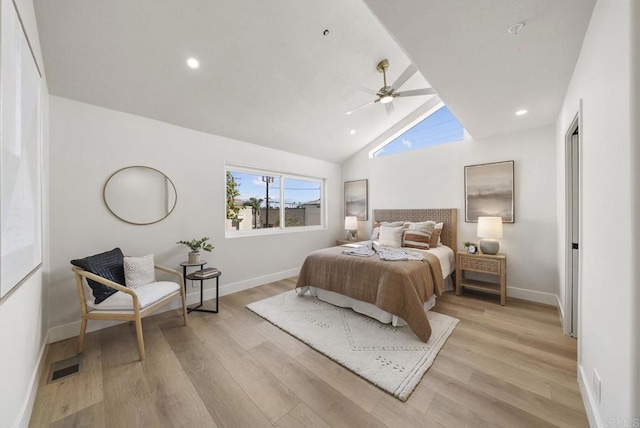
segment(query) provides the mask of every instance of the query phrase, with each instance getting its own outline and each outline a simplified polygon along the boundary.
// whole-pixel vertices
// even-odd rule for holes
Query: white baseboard
[[[563,328],[563,332],[565,335],[569,335],[568,327],[566,323],[565,316],[564,307],[558,295],[556,295],[556,305],[561,324],[562,328]]]
[[[534,302],[541,303],[549,305],[554,306],[558,305],[559,300],[557,295],[549,293],[542,292],[526,289],[511,287],[507,286],[507,296]]]
[[[584,369],[582,365],[578,364],[578,383],[590,427],[594,427],[599,428],[603,427],[594,396],[588,378],[584,372]]]
[[[299,275],[300,268],[295,268],[226,285],[220,285],[219,294],[220,297],[266,284]],[[74,337],[79,335],[81,320],[51,328],[48,333],[48,343],[52,343]],[[121,321],[105,321],[91,320],[87,325],[87,332],[92,332],[122,323]],[[187,304],[192,305],[200,302],[200,293],[199,286],[193,289],[188,283],[187,288]],[[207,285],[207,281],[204,282],[205,289],[203,293],[203,301],[215,299],[215,287]],[[158,311],[157,313],[176,309],[180,308],[180,303],[176,300]]]
[[[74,337],[79,335],[81,321],[75,321],[73,322],[54,327],[49,330],[50,334],[48,335],[49,339],[48,343],[52,343]],[[95,331],[112,326],[122,323],[122,321],[110,321],[90,320],[87,324],[87,333]],[[169,311],[169,308],[165,309]]]
[[[250,279],[220,286],[220,296],[224,296],[256,287],[262,285],[288,278],[290,278],[298,275],[300,271],[300,267],[283,271]],[[209,300],[215,298],[215,288],[209,288],[204,290],[204,300]],[[199,287],[194,294],[190,294],[189,296],[196,296],[198,302],[199,300]],[[193,301],[195,304],[196,300]]]
[[[30,379],[29,388],[26,395],[17,418],[14,424],[14,428],[28,428],[40,380],[44,366],[44,362],[46,355],[46,351],[49,341],[48,343],[49,330],[46,334],[41,346],[36,366],[34,368],[32,375]]]

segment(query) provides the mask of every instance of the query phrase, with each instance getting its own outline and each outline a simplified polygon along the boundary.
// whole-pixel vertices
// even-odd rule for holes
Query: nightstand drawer
[[[491,273],[498,275],[500,274],[500,260],[494,260],[486,259],[474,256],[464,256],[460,258],[460,268],[467,270],[473,270],[482,272]]]

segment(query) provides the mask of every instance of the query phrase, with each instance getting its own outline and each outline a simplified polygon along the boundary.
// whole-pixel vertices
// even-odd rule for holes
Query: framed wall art
[[[465,166],[465,222],[477,222],[478,217],[486,216],[502,217],[503,223],[511,223],[515,222],[514,211],[514,161],[506,161],[493,163]]]
[[[0,214],[0,300],[25,281],[42,263],[42,164],[40,98],[41,76],[16,12],[11,2],[6,2],[10,7],[3,7],[1,32],[2,44],[0,51],[0,110],[2,127],[0,138],[0,193],[1,197]]]
[[[368,218],[368,180],[364,179],[363,180],[349,181],[344,183],[345,216],[356,216],[361,221],[366,221]]]

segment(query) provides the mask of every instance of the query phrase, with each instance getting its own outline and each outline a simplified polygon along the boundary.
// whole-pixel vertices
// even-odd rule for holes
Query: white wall
[[[215,248],[212,253],[204,253],[203,257],[223,272],[220,282],[222,295],[296,274],[306,254],[312,250],[331,245],[342,234],[339,218],[342,184],[339,165],[187,129],[137,116],[52,96],[50,126],[51,243],[50,322],[52,340],[77,335],[80,315],[76,289],[69,261],[120,246],[126,254],[135,255],[155,254],[157,262],[174,268],[187,259],[188,249],[175,242],[208,236]],[[327,230],[225,239],[225,162],[326,179],[329,214]],[[118,169],[129,165],[146,165],[160,170],[172,180],[177,190],[177,206],[171,215],[159,223],[143,226],[131,225],[118,220],[107,210],[102,199],[102,189],[108,176]],[[189,288],[192,302],[197,296],[198,289]],[[88,327],[93,328],[100,324],[93,321]],[[213,282],[204,284],[210,291]]]
[[[34,400],[38,381],[38,365],[45,348],[46,319],[47,315],[46,304],[45,273],[48,263],[48,201],[47,190],[48,160],[47,115],[48,93],[46,82],[43,78],[41,89],[43,148],[43,266],[32,275],[14,291],[0,300],[0,341],[1,345],[0,360],[0,427],[27,426]],[[28,38],[42,71],[42,60],[32,0],[17,0],[16,4]],[[0,13],[4,13],[6,7],[13,7],[11,0],[1,0]]]
[[[5,427],[17,426],[22,423],[28,422],[31,411],[32,399],[31,394],[35,394],[37,386],[37,372],[39,361],[43,353],[45,337],[43,327],[47,321],[44,317],[43,286],[42,269],[39,269],[6,300],[0,306],[0,340],[3,344],[0,359],[0,377],[1,381],[0,394],[0,426]]]
[[[553,127],[479,140],[468,139],[464,141],[440,145],[399,154],[369,159],[367,152],[379,142],[374,142],[342,165],[343,180],[369,179],[369,209],[381,208],[458,208],[458,245],[461,250],[463,241],[479,242],[476,236],[476,223],[464,223],[464,166],[476,164],[511,160],[515,160],[515,224],[504,224],[504,238],[500,242],[501,251],[508,255],[508,295],[555,305],[558,275],[555,242],[556,231],[555,178],[555,144]],[[371,221],[361,223],[359,232],[361,237],[371,230]]]
[[[640,50],[640,32],[636,26],[632,25],[631,51],[631,76],[635,76],[631,82],[631,90],[630,99],[637,101],[631,103],[630,109],[631,119],[631,151],[632,173],[631,188],[634,196],[632,219],[640,219],[640,170],[640,122],[640,103],[637,102],[640,98]],[[640,363],[640,337],[637,333],[633,336],[632,347],[636,362],[630,377],[632,388],[632,394],[636,399],[631,403],[635,411],[635,415],[640,418]],[[637,330],[640,325],[640,311],[636,310],[640,307],[640,287],[632,287],[630,298],[631,304],[637,309],[632,313],[636,316],[631,321],[631,326]],[[640,1],[631,3],[631,13],[629,19],[634,23],[640,23]],[[640,242],[640,225],[637,221],[632,223],[632,238],[635,243]],[[633,284],[640,284],[640,263],[634,263]],[[631,248],[631,260],[640,260],[640,247],[636,245]]]
[[[564,223],[565,219],[564,186],[564,135],[577,111],[581,98],[583,103],[581,161],[581,263],[578,357],[578,375],[590,421],[595,426],[634,426],[631,417],[639,417],[637,368],[638,362],[636,313],[639,309],[634,304],[638,283],[633,268],[639,263],[632,250],[632,234],[637,228],[637,219],[632,214],[632,206],[640,198],[631,178],[637,173],[638,165],[632,157],[631,118],[631,104],[639,101],[630,97],[632,76],[638,84],[638,74],[631,75],[631,36],[638,24],[631,20],[632,1],[599,0],[596,5],[557,123],[556,136],[558,159],[557,189],[558,211],[558,263],[564,271]],[[598,371],[602,381],[600,402],[596,397],[592,382],[594,369]],[[561,277],[560,295],[564,298],[565,284]]]

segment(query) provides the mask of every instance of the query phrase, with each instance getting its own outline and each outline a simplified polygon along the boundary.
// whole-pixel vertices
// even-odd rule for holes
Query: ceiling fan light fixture
[[[377,97],[367,103],[347,112],[346,115],[351,115],[352,113],[372,104],[379,103],[385,105],[385,109],[388,115],[392,114],[394,110],[394,106],[391,102],[397,97],[406,97],[422,95],[432,95],[436,92],[431,88],[416,89],[412,90],[397,92],[402,85],[417,72],[417,68],[412,64],[409,65],[390,87],[387,83],[386,74],[389,67],[389,61],[386,58],[378,63],[376,68],[379,73],[383,74],[383,86],[375,93]],[[368,89],[367,92],[375,92]]]

